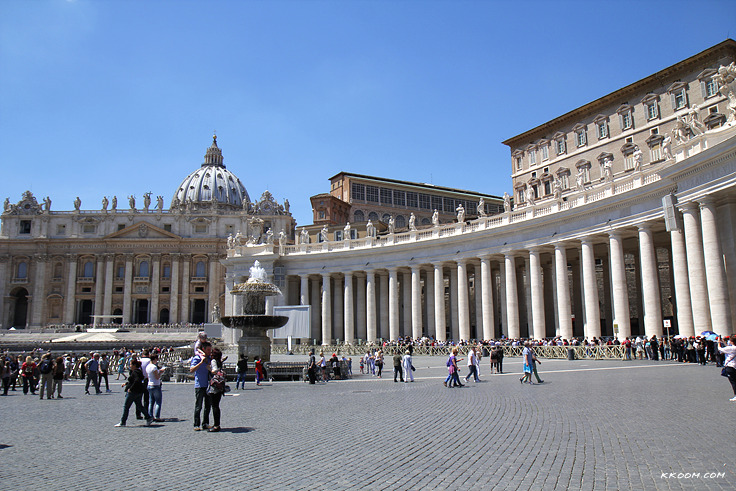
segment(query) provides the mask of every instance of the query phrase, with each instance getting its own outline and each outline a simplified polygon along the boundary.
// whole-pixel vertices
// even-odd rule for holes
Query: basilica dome
[[[245,188],[239,179],[223,165],[222,151],[217,145],[216,136],[213,136],[213,143],[206,151],[205,160],[201,167],[190,174],[183,180],[174,193],[171,208],[183,207],[189,205],[211,206],[212,205],[236,208],[243,208],[243,203],[249,204],[250,199]]]

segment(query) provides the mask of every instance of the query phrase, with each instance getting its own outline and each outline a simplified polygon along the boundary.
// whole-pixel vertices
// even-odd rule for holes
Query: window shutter
[[[701,89],[702,98],[705,100],[707,96],[706,82],[703,80],[702,79],[700,83]]]
[[[671,106],[674,113],[677,109],[676,105],[675,92],[671,93]]]

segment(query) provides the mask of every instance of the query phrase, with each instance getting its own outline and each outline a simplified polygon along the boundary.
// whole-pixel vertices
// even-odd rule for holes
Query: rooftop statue
[[[105,195],[102,200],[102,210],[105,211],[107,210],[109,203],[108,199]]]
[[[480,197],[477,207],[479,216],[482,218],[486,216],[484,198]]]
[[[117,208],[117,197],[115,196],[113,196],[111,205],[112,204],[111,208],[114,212]]]
[[[77,196],[75,200],[74,201],[74,209],[75,211],[79,211],[81,206],[81,199]]]

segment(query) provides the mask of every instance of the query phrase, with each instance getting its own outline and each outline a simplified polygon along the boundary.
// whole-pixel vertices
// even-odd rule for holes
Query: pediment
[[[121,230],[115,232],[104,237],[106,239],[181,239],[181,237],[171,232],[166,231],[145,221],[139,221]]]

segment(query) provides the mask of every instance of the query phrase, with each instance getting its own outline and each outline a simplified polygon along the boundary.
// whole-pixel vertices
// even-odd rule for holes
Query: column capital
[[[699,208],[697,203],[693,202],[688,202],[684,203],[678,203],[677,206],[681,211],[683,213],[695,213],[697,212]]]
[[[162,256],[162,254],[160,253],[152,253],[151,256],[152,260],[155,261],[160,261]]]
[[[73,253],[66,253],[65,256],[69,262],[73,262],[77,260],[78,255]]]
[[[705,196],[703,197],[698,199],[698,203],[701,210],[706,207],[710,207],[715,206],[716,203],[714,198],[711,196]]]
[[[618,239],[622,239],[623,237],[623,231],[619,229],[615,229],[608,232],[607,231],[609,238]]]
[[[5,263],[9,261],[10,257],[9,255],[0,255],[0,263]]]
[[[49,256],[45,254],[35,254],[33,257],[36,262],[46,262],[49,260]]]
[[[170,253],[169,255],[172,261],[176,260],[177,261],[181,258],[181,254],[179,253]]]

